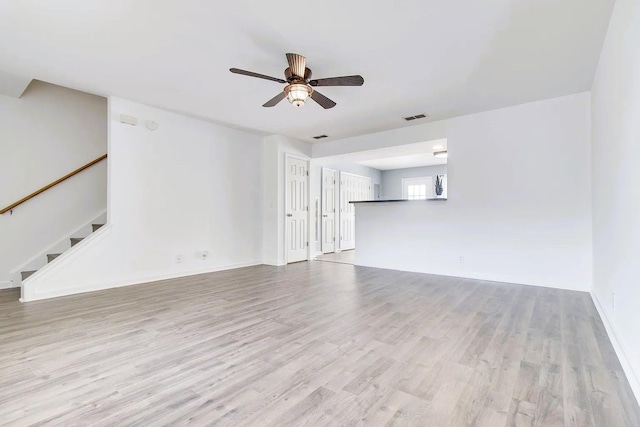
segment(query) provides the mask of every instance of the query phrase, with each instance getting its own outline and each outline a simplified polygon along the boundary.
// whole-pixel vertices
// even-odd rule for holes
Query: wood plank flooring
[[[0,425],[111,426],[208,425],[256,426],[326,426],[345,425],[390,426],[640,426],[640,411],[588,293],[584,293],[376,269],[324,262],[307,262],[279,268],[258,266],[20,305],[16,290],[0,291]]]
[[[316,259],[318,261],[329,262],[333,262],[354,265],[355,261],[355,249],[351,250],[348,250],[319,255]]]

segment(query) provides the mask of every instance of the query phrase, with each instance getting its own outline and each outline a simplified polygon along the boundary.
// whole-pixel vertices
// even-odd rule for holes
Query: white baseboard
[[[10,281],[0,281],[0,289],[6,289],[18,287],[20,286],[14,285],[14,282]]]
[[[492,282],[496,282],[549,288],[567,290],[585,292],[589,292],[592,283],[552,283],[550,284],[533,277],[498,274],[488,274],[480,272],[449,269],[425,268],[406,268],[392,264],[381,264],[372,265],[371,263],[363,262],[357,256],[354,266],[359,266],[418,273],[452,277],[472,279]]]
[[[638,403],[640,404],[640,373],[635,369],[640,369],[640,367],[636,367],[628,357],[624,347],[623,342],[619,340],[618,335],[614,326],[608,318],[598,298],[594,293],[590,293],[595,306],[601,318],[611,342],[621,364],[628,381]],[[640,361],[636,361],[638,364]]]
[[[121,287],[141,284],[189,276],[252,266],[263,264],[257,260],[252,262],[238,263],[212,267],[210,266],[192,270],[179,272],[151,274],[116,282],[107,282],[94,285],[90,287],[58,289],[42,292],[36,292],[28,298],[24,297],[20,299],[20,302],[30,302],[40,300],[60,297]]]

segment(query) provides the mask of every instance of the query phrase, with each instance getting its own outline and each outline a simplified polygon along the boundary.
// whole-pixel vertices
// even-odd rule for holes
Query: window
[[[434,197],[433,178],[431,177],[421,177],[417,178],[406,178],[402,180],[403,192],[403,198],[410,200],[422,200]]]
[[[407,199],[412,200],[426,199],[426,185],[424,184],[412,184],[407,186]]]

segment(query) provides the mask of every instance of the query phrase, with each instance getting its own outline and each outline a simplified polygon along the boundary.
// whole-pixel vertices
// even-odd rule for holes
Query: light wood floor
[[[491,426],[515,425],[640,426],[640,412],[588,293],[582,293],[365,268],[327,262],[309,262],[281,268],[261,266],[26,304],[18,303],[16,290],[0,291],[0,425],[110,426],[207,425],[332,426],[336,425]]]
[[[348,250],[344,251],[324,254],[320,255],[316,258],[318,261],[333,262],[353,265],[355,261],[355,250]]]

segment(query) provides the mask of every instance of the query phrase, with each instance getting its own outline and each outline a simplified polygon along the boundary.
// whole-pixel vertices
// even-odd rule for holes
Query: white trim
[[[311,159],[310,157],[294,154],[286,152],[285,153],[285,158],[287,157],[305,161],[310,161]]]
[[[33,280],[50,271],[54,271],[67,263],[69,258],[80,249],[88,246],[89,245],[105,236],[111,229],[112,225],[106,224],[96,231],[90,234],[79,243],[71,247],[56,258],[56,262],[48,263],[38,270],[22,282],[26,284]]]
[[[27,261],[23,262],[20,266],[10,271],[11,279],[15,287],[20,287],[23,282],[21,272],[25,271],[34,270],[38,271],[50,265],[47,258],[47,254],[59,253],[63,254],[69,251],[71,247],[70,238],[86,238],[94,233],[93,231],[92,224],[104,224],[107,217],[106,211],[102,211],[100,214],[92,216],[92,218],[84,223],[81,227],[76,228],[74,231],[65,233],[63,237],[56,242],[51,244]],[[37,274],[35,274],[24,280],[27,281]],[[53,264],[57,263],[60,255]]]
[[[7,289],[20,287],[17,285],[13,283],[15,282],[12,281],[0,281],[0,289]]]
[[[310,204],[310,172],[311,166],[309,157],[284,152],[285,159],[284,166],[284,189],[283,189],[285,197],[283,199],[284,205],[283,209],[284,221],[284,265],[288,264],[288,232],[286,212],[288,204],[289,194],[287,190],[288,180],[287,182],[288,168],[288,159],[294,159],[306,162],[307,166],[307,203]],[[310,209],[308,206],[307,213],[307,242],[309,242],[311,234],[310,213]],[[307,261],[311,260],[310,254],[311,244],[307,243]]]
[[[208,267],[190,270],[185,272],[170,273],[148,274],[122,282],[118,281],[103,282],[88,289],[86,287],[59,289],[47,292],[36,292],[32,298],[20,298],[20,302],[30,302],[39,300],[72,295],[128,286],[154,282],[164,280],[184,277],[221,271],[254,266],[263,264],[258,261],[251,261],[253,262],[237,263],[214,267]]]
[[[343,250],[342,246],[343,242],[342,236],[342,218],[343,212],[342,201],[343,181],[343,177],[346,175],[357,178],[363,178],[369,181],[369,195],[368,199],[371,200],[373,195],[373,185],[372,178],[369,176],[356,174],[354,173],[337,170],[337,177],[337,208],[336,213],[338,214],[336,220],[336,228],[337,232],[336,239],[335,252],[340,252]],[[344,249],[344,250],[352,250],[356,247]]]
[[[434,185],[434,181],[433,176],[424,176],[420,177],[403,178],[401,181],[402,189],[402,199],[409,199],[408,190],[409,185],[425,185],[425,199],[427,199],[435,197]]]
[[[334,199],[333,203],[334,207],[334,232],[333,239],[334,253],[338,246],[336,237],[339,237],[339,197],[339,191],[335,191],[339,189],[339,172],[333,168],[321,167],[320,186],[320,196],[321,204],[320,211],[321,232],[320,239],[320,249],[319,254],[324,254],[324,237],[326,231],[323,226],[324,222],[322,219],[322,213],[324,210],[324,206],[322,203],[324,192],[324,186],[325,172],[333,172],[334,176]]]
[[[539,283],[538,278],[521,275],[513,275],[497,273],[492,274],[473,271],[468,271],[452,270],[449,268],[439,268],[432,265],[427,268],[398,268],[394,265],[390,264],[379,264],[373,265],[361,262],[356,259],[355,266],[369,267],[381,269],[410,272],[458,278],[472,279],[493,282],[505,283],[519,285],[533,286],[546,288],[566,290],[584,292],[588,292],[588,284],[583,286],[578,283],[557,283],[551,284]]]
[[[51,271],[54,271],[64,266],[74,258],[75,254],[79,251],[89,247],[100,241],[105,237],[109,235],[112,227],[112,224],[106,224],[94,233],[92,233],[81,242],[66,251],[56,258],[56,262],[48,263],[22,282],[21,291],[21,296],[20,301],[29,301],[43,298],[33,298],[29,296],[39,294],[37,284],[31,284],[44,274],[46,274]]]
[[[611,342],[632,390],[638,403],[640,403],[640,372],[636,372],[633,364],[628,357],[624,347],[623,342],[619,340],[618,335],[614,326],[609,320],[597,296],[592,291],[590,294],[596,308],[601,318]]]

